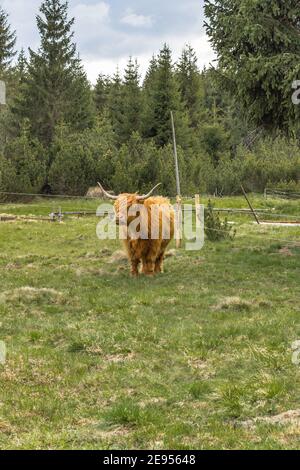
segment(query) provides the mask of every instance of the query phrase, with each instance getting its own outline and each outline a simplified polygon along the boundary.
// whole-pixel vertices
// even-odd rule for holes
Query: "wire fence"
[[[52,199],[75,199],[80,200],[84,199],[91,200],[96,199],[100,200],[102,199],[99,195],[98,197],[92,196],[86,196],[63,195],[56,195],[41,193],[42,194],[32,193],[24,193],[10,192],[6,192],[0,191],[0,195],[5,196],[35,197],[47,198]]]
[[[267,200],[268,196],[269,196],[281,198],[283,199],[298,200],[300,199],[300,192],[293,190],[286,190],[276,189],[266,188],[265,191],[265,197]]]
[[[79,209],[75,210],[63,211],[61,207],[55,209],[55,205],[59,200],[68,201],[79,201],[81,200],[101,202],[104,198],[92,196],[55,195],[47,194],[37,194],[10,192],[6,192],[0,191],[0,196],[8,198],[10,201],[0,202],[1,206],[24,205],[24,198],[41,198],[50,201],[48,205],[39,202],[33,203],[25,203],[26,208],[34,208],[49,209],[48,218],[44,215],[36,216],[31,215],[9,214],[0,215],[0,221],[20,220],[37,221],[47,221],[51,222],[57,220],[61,221],[64,216],[97,216],[97,210]],[[287,223],[295,224],[300,223],[300,215],[277,213],[272,210],[257,209],[255,210],[260,217],[263,216],[281,219],[288,219],[288,221],[277,222],[282,224]],[[249,209],[233,208],[212,208],[217,212],[227,212],[233,215],[241,215],[254,216]],[[264,232],[264,240],[296,245],[298,239],[292,240],[287,240],[282,238],[266,237]],[[195,196],[191,197],[186,196],[181,199],[184,201],[190,201],[194,200]],[[23,198],[23,201],[11,203],[11,198]],[[196,207],[186,209],[183,205],[183,210],[196,212]],[[226,233],[226,230],[214,229],[209,230]],[[247,234],[247,238],[250,237],[257,239],[256,235]],[[267,223],[273,223],[269,220],[266,220]],[[50,200],[52,204],[51,208]]]

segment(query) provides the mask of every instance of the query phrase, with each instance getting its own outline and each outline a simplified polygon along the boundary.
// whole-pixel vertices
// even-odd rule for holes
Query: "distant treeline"
[[[0,190],[16,192],[46,192],[80,195],[99,181],[116,192],[143,191],[158,182],[162,182],[162,193],[175,196],[176,190],[172,145],[170,110],[174,112],[176,127],[182,190],[185,195],[200,192],[230,194],[238,192],[242,181],[247,190],[261,191],[268,185],[279,184],[297,188],[300,176],[299,121],[299,108],[291,103],[292,83],[300,70],[300,29],[291,12],[300,16],[300,6],[294,1],[286,2],[272,1],[279,8],[267,11],[263,5],[250,5],[246,0],[206,1],[207,31],[219,59],[216,69],[198,69],[196,52],[189,45],[185,46],[178,61],[174,63],[171,49],[165,44],[150,62],[145,78],[141,80],[138,63],[130,57],[125,71],[118,71],[112,76],[99,75],[95,88],[89,83],[76,49],[72,33],[74,20],[68,18],[68,4],[61,0],[45,0],[41,6],[37,26],[40,36],[40,48],[36,51],[29,49],[28,59],[23,49],[15,60],[16,34],[10,26],[8,15],[0,8],[0,78],[7,84],[7,106],[0,106]],[[263,23],[267,15],[269,19],[269,28]],[[276,37],[276,27],[281,35]],[[264,29],[258,28],[260,22]]]

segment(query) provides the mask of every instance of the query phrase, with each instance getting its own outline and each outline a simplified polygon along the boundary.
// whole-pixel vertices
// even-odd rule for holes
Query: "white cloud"
[[[209,65],[215,59],[215,55],[209,43],[207,36],[202,34],[200,37],[189,37],[187,41],[186,38],[173,36],[160,38],[150,47],[142,47],[146,51],[134,53],[134,50],[131,50],[131,55],[138,60],[140,74],[143,80],[153,53],[158,53],[164,42],[167,42],[171,47],[173,54],[173,60],[176,62],[180,56],[183,48],[187,42],[195,49],[197,55],[199,68],[203,69],[204,66],[209,67]],[[120,73],[123,74],[125,68],[130,54],[125,55],[120,55],[115,58],[102,58],[98,59],[94,58],[84,58],[83,63],[89,79],[94,85],[100,72],[109,75],[113,75],[116,71],[117,67],[119,67]]]
[[[99,44],[103,44],[106,42],[102,32],[107,31],[107,38],[110,34],[110,5],[103,1],[101,1],[95,4],[86,4],[81,2],[70,9],[70,16],[75,18],[74,28],[75,34],[75,41],[81,57],[85,58],[89,57],[92,51],[97,54],[101,54],[101,50],[99,50]]]
[[[96,4],[89,5],[82,3],[78,4],[71,9],[71,16],[75,17],[75,21],[79,28],[94,27],[104,22],[109,19],[110,5],[102,1]]]
[[[75,41],[90,80],[95,83],[97,77],[100,72],[110,74],[114,73],[117,65],[123,70],[130,55],[138,59],[141,74],[143,77],[153,53],[157,53],[165,41],[169,44],[173,52],[174,61],[178,58],[185,43],[189,43],[195,48],[198,58],[199,67],[207,66],[213,60],[214,55],[203,28],[203,0],[186,0],[182,2],[171,0],[132,0],[125,2],[121,0],[69,0],[69,18],[75,16]],[[39,47],[40,40],[36,24],[35,16],[39,11],[42,0],[0,0],[1,5],[6,9],[10,16],[10,21],[12,28],[17,30],[18,41],[17,45],[18,49],[29,46],[35,50]],[[131,8],[125,8],[130,4]]]
[[[121,19],[121,23],[124,24],[134,27],[151,27],[153,23],[153,21],[152,16],[148,16],[136,14],[135,12],[131,10],[127,10],[125,16]]]
[[[1,5],[9,15],[9,21],[13,30],[16,30],[17,34],[17,48],[21,50],[22,46],[26,51],[29,46],[35,49],[38,47],[39,42],[39,38],[35,20],[35,15],[39,13],[39,9],[41,4],[41,0],[30,0],[30,5],[23,0],[2,0]]]

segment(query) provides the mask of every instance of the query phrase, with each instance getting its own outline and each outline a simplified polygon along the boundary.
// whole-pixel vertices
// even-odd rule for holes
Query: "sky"
[[[143,77],[153,53],[157,53],[165,42],[169,44],[173,51],[175,61],[178,58],[185,44],[190,44],[195,48],[198,58],[198,63],[200,68],[211,63],[214,59],[214,55],[206,36],[203,24],[203,0],[76,0],[69,0],[69,15],[75,18],[74,31],[77,48],[90,81],[95,83],[99,73],[113,74],[118,66],[123,71],[129,56],[136,57],[140,65],[140,72]],[[27,50],[29,46],[36,51],[39,46],[39,38],[35,18],[41,4],[41,0],[0,0],[1,5],[9,15],[12,28],[17,31],[17,48]]]

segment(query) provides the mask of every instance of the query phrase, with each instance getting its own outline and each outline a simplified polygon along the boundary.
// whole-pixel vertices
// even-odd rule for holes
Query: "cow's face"
[[[135,213],[138,211],[138,205],[143,203],[137,201],[137,196],[134,194],[123,194],[118,197],[115,203],[114,207],[116,224],[120,226],[128,226],[136,217]],[[132,214],[130,214],[130,210],[132,207]]]
[[[128,226],[131,222],[135,220],[139,213],[145,212],[144,202],[151,196],[157,187],[161,185],[160,183],[153,187],[149,193],[143,195],[133,194],[122,194],[118,196],[113,195],[109,193],[104,189],[100,183],[98,184],[104,196],[111,200],[115,201],[114,209],[115,213],[115,220],[117,225],[124,226]]]

